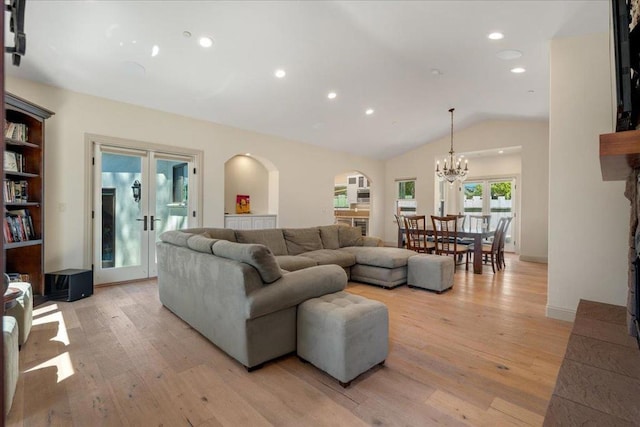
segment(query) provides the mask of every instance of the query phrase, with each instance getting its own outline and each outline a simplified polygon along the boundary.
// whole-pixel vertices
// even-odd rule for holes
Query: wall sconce
[[[141,183],[137,180],[135,180],[131,188],[132,188],[133,196],[135,202],[139,202],[141,198]]]

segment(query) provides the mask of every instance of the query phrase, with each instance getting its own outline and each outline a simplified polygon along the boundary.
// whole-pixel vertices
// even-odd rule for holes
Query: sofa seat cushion
[[[306,252],[323,249],[322,241],[320,237],[320,231],[316,226],[311,228],[287,229],[283,229],[283,233],[289,255],[299,255]]]
[[[231,242],[223,240],[219,240],[212,245],[213,254],[220,257],[236,260],[250,265],[256,269],[264,282],[268,284],[274,282],[283,276],[274,255],[268,247],[258,244],[243,244]]]
[[[304,270],[291,272],[284,275],[277,281],[272,284],[253,291],[247,296],[246,311],[246,318],[252,319],[292,307],[296,306],[309,299],[318,297],[327,294],[343,290],[347,283],[347,276],[343,269],[335,265],[325,265],[312,267]]]
[[[316,261],[312,259],[300,256],[286,255],[279,255],[275,257],[281,269],[289,271],[295,271],[307,268],[318,265]]]
[[[269,248],[275,256],[282,255],[288,255],[287,246],[283,234],[282,229],[264,229],[260,230],[235,230],[235,235],[238,243],[250,243],[261,244]]]
[[[355,256],[356,262],[357,264],[388,268],[393,268],[406,266],[408,259],[412,256],[416,255],[416,252],[407,249],[386,247],[348,247],[342,248],[338,251],[347,252]]]
[[[356,263],[356,257],[352,254],[348,252],[340,250],[323,249],[319,250],[306,252],[298,256],[309,258],[315,261],[320,265],[325,265],[334,264],[344,268],[350,267]]]

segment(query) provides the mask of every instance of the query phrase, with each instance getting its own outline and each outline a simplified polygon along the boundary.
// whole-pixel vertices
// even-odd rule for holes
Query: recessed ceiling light
[[[432,75],[441,75],[443,74],[442,71],[436,68],[432,68],[434,69],[430,69],[432,70],[430,71]]]
[[[274,73],[277,78],[283,78],[287,75],[286,74],[285,70],[281,69],[279,69],[274,72],[276,73]]]
[[[183,31],[183,33],[182,33],[185,38],[190,38],[192,36],[191,32],[187,31]]]
[[[513,73],[514,73],[518,74],[523,73],[526,71],[524,68],[520,67],[516,67],[509,70]]]
[[[151,56],[154,57],[158,55],[159,53],[159,47],[158,45],[154,45],[152,48]]]
[[[334,99],[338,96],[337,95],[335,92],[332,92],[328,93],[327,97],[330,99]]]
[[[504,152],[504,150],[499,150],[498,152],[499,154],[503,154]]]
[[[213,44],[213,39],[207,36],[204,36],[199,39],[199,43],[202,47],[207,48],[211,47]]]
[[[245,156],[249,156],[247,157],[251,156],[251,153],[247,152],[246,154],[245,152]]]
[[[374,112],[375,111],[371,108],[370,108],[366,110],[365,113],[367,115],[372,115]]]
[[[465,157],[464,154],[459,155],[460,158],[464,158]]]
[[[527,93],[532,94],[536,92],[533,90],[528,90]]]
[[[496,53],[496,56],[501,59],[506,60],[510,60],[519,58],[523,55],[521,51],[517,50],[508,49],[506,50],[502,50]]]
[[[500,40],[504,38],[504,36],[502,33],[498,32],[493,32],[488,35],[488,37],[489,39],[494,40]]]

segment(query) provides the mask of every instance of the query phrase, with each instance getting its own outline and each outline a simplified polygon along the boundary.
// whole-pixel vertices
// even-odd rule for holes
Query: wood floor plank
[[[50,301],[37,308],[32,333],[20,353],[20,376],[13,406],[7,418],[8,426],[91,425],[252,426],[348,425],[413,426],[437,425],[541,425],[550,398],[571,331],[571,323],[546,318],[546,265],[518,261],[515,257],[507,257],[507,269],[495,274],[485,267],[483,276],[456,269],[453,290],[440,294],[400,286],[391,290],[351,282],[346,291],[386,303],[389,310],[390,325],[389,354],[385,365],[359,376],[346,390],[332,377],[290,355],[274,360],[252,374],[160,304],[155,280],[151,280],[97,288],[92,297],[70,303]]]

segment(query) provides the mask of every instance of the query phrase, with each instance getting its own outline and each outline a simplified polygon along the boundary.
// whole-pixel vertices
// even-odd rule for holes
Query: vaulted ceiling
[[[37,1],[27,1],[26,16],[27,52],[19,68],[6,64],[6,74],[84,93],[380,159],[389,158],[450,133],[449,108],[455,107],[456,130],[487,119],[548,119],[549,109],[549,48],[551,39],[609,31],[609,0],[569,1],[148,1]],[[214,42],[207,48],[198,43],[203,35]],[[487,35],[500,31],[505,38],[491,41]],[[284,78],[275,77],[276,70],[285,70]],[[525,73],[510,72],[515,67],[525,68]]]

